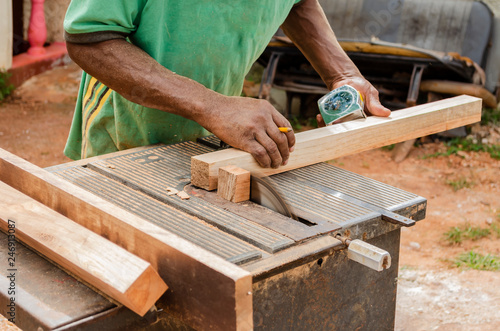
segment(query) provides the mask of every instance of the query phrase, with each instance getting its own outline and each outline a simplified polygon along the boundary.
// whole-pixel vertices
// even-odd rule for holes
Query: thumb
[[[379,98],[374,96],[370,96],[367,101],[366,108],[366,109],[370,115],[384,117],[388,117],[391,113],[391,111],[385,107],[380,103]]]
[[[326,125],[323,119],[321,114],[317,114],[316,119],[317,119],[318,127],[326,127]]]

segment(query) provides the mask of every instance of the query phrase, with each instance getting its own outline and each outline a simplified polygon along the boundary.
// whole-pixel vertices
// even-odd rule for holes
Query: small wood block
[[[250,196],[250,172],[244,169],[231,165],[219,168],[218,181],[219,181],[217,194],[221,197],[232,202],[239,202],[249,200]]]

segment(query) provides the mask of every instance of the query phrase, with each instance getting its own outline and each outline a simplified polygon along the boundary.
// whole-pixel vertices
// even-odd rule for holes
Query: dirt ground
[[[332,161],[335,165],[428,198],[427,218],[412,228],[403,228],[402,235],[399,284],[397,304],[396,330],[458,330],[500,330],[500,272],[470,270],[453,266],[452,262],[459,254],[473,250],[479,253],[500,256],[500,237],[493,231],[489,236],[475,241],[466,240],[460,244],[451,245],[444,239],[444,233],[456,226],[463,227],[467,224],[474,227],[491,228],[500,224],[500,161],[492,158],[485,152],[462,152],[458,155],[425,158],[425,156],[447,149],[442,142],[431,142],[414,149],[406,160],[400,163],[392,161],[390,151],[382,149],[374,150]],[[74,64],[66,67],[57,68],[32,79],[16,90],[13,96],[0,106],[0,147],[16,154],[42,167],[63,163],[70,161],[62,153],[71,122],[81,72]],[[450,183],[460,181],[470,186],[454,191]]]

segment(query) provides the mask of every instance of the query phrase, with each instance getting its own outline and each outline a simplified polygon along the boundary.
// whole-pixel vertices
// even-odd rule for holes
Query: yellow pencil
[[[280,132],[286,133],[292,131],[293,131],[293,129],[288,127],[280,127],[278,128]]]

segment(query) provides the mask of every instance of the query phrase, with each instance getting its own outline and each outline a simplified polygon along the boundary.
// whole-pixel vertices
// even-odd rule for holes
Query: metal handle
[[[390,254],[386,251],[368,243],[358,239],[354,240],[341,236],[336,236],[340,241],[348,247],[348,258],[372,269],[378,271],[382,271],[391,267],[391,258]]]

